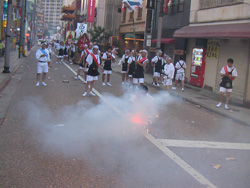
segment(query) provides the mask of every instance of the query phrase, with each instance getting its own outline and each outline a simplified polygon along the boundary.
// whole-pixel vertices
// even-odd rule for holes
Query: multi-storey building
[[[45,29],[48,29],[51,34],[53,34],[57,32],[57,28],[62,26],[61,25],[60,19],[61,17],[61,9],[63,5],[63,0],[44,0],[40,1],[42,2],[44,12],[45,20]]]
[[[189,25],[174,32],[174,37],[181,38],[185,38],[187,42],[186,60],[187,64],[186,74],[188,80],[193,82],[194,85],[219,93],[219,84],[221,80],[220,70],[226,65],[228,58],[233,58],[235,63],[234,64],[238,72],[238,76],[234,82],[234,87],[232,95],[232,100],[245,105],[250,105],[250,25],[250,0],[225,0],[221,1],[207,0],[191,0],[191,4]],[[194,48],[203,49],[196,52]],[[201,57],[205,61],[201,62]],[[197,80],[197,83],[191,80]]]

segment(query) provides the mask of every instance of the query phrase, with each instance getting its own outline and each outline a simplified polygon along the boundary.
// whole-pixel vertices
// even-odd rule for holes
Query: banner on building
[[[89,0],[88,3],[88,7],[87,22],[90,23],[94,23],[95,17],[95,0]]]
[[[4,0],[3,9],[3,18],[2,21],[3,19],[2,25],[3,23],[3,27],[7,27],[7,12],[8,4],[8,0]]]
[[[76,38],[78,38],[84,34],[85,33],[87,33],[87,24],[81,23],[77,23],[77,29],[75,30],[76,34]]]
[[[209,58],[216,58],[216,60],[219,56],[219,51],[220,41],[218,40],[208,40],[207,47],[207,52],[206,56]]]

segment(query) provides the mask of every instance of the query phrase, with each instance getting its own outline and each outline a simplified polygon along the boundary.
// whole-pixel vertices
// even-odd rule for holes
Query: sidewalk
[[[231,119],[243,124],[250,126],[250,109],[242,107],[232,104],[230,104],[230,110],[225,110],[224,108],[224,104],[219,108],[215,107],[217,103],[218,105],[219,95],[213,92],[203,89],[188,85],[185,86],[185,91],[181,93],[181,88],[179,83],[176,90],[172,90],[170,91],[171,95],[173,95],[177,97],[179,97],[196,105],[197,108],[203,107],[204,108]],[[165,86],[160,85],[162,86],[157,87],[152,85],[153,76],[150,74],[147,74],[146,72],[144,80],[146,85],[150,87],[160,88],[158,89],[160,90],[166,90]],[[117,65],[111,69],[115,72],[122,74],[121,73],[122,68],[121,65]]]
[[[23,63],[25,61],[26,57],[18,58],[18,51],[11,51],[10,54],[10,73],[2,73],[2,72],[4,68],[4,56],[0,57],[0,64],[2,69],[0,69],[0,91],[3,90],[6,85],[10,80],[12,76],[13,76]],[[26,56],[28,56],[35,47],[35,45],[31,50],[26,52]]]

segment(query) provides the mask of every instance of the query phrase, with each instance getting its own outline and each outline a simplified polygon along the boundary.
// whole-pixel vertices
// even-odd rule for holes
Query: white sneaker
[[[172,90],[176,90],[176,87],[172,87]]]
[[[87,92],[84,92],[82,95],[84,98],[87,94]]]
[[[105,86],[106,85],[103,81],[102,85]]]
[[[94,94],[91,90],[90,94],[93,96],[96,96],[96,94]]]
[[[58,62],[55,63],[58,64]]]
[[[36,84],[36,87],[38,87],[40,83],[38,81]]]
[[[153,81],[152,85],[155,86],[155,83]]]
[[[42,82],[43,87],[44,86],[46,86],[48,85],[44,82]]]
[[[215,106],[219,108],[220,107],[222,103],[219,103]]]
[[[71,62],[70,64],[72,65],[74,63]]]
[[[182,92],[184,92],[184,88],[182,88]]]
[[[226,106],[225,104],[225,109],[228,110],[230,109],[227,104]]]
[[[74,79],[77,80],[79,79],[78,76],[75,76]]]
[[[123,85],[126,83],[122,82],[122,86]]]
[[[156,86],[160,86],[158,82],[156,85]]]
[[[107,85],[112,86],[108,81],[107,84]]]
[[[87,84],[87,81],[86,80],[82,83]]]

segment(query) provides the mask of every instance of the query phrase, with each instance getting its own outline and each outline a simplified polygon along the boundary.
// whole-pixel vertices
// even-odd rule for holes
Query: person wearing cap
[[[42,85],[46,86],[47,84],[45,82],[46,77],[46,73],[48,73],[48,62],[51,61],[49,54],[49,52],[46,48],[46,44],[45,42],[43,43],[42,44],[41,48],[37,50],[36,55],[36,59],[38,60],[37,67],[37,74],[36,79],[37,81],[36,86],[38,87],[40,84],[40,76],[42,73]]]
[[[135,71],[135,52],[133,49],[131,54],[133,55],[128,59],[128,76],[130,80],[130,83],[133,84],[133,75]]]
[[[122,84],[125,84],[125,78],[127,82],[128,78],[128,73],[127,75],[128,71],[128,60],[130,56],[130,49],[126,49],[125,54],[122,56],[121,60],[122,64]]]
[[[141,54],[135,62],[136,64],[135,71],[133,75],[133,84],[135,85],[139,83],[141,85],[145,84],[144,83],[144,70],[148,62],[147,56],[147,52],[146,50],[142,50]]]
[[[81,53],[81,56],[78,62],[79,66],[77,73],[77,76],[73,78],[75,79],[79,79],[77,78],[81,75],[80,74],[82,70],[84,74],[84,82],[86,85],[87,81],[86,82],[88,67],[84,68],[85,66],[86,61],[87,57],[90,53],[88,50],[88,45],[86,44],[84,44],[84,49]]]
[[[110,47],[108,47],[106,52],[103,54],[102,58],[104,61],[103,71],[102,78],[102,83],[103,81],[102,85],[104,86],[106,85],[105,82],[105,75],[107,75],[107,85],[112,86],[110,83],[110,77],[112,73],[111,62],[112,64],[112,59],[114,58],[112,52],[112,48]]]
[[[166,85],[166,88],[169,92],[170,90],[171,85],[172,87],[172,80],[174,77],[175,70],[174,66],[171,62],[171,59],[168,55],[166,58],[166,63],[164,67],[164,85]]]
[[[176,70],[177,70],[175,78],[175,87],[172,87],[173,91],[174,89],[175,91],[177,86],[178,80],[181,80],[182,86],[182,92],[184,91],[185,81],[184,83],[185,79],[185,74],[186,64],[184,60],[183,61],[183,56],[181,55],[182,56],[178,56],[178,60],[175,66]]]
[[[162,56],[163,56],[163,52],[160,50],[157,55],[158,56],[156,56],[151,60],[151,64],[153,68],[154,66],[154,70],[153,77],[154,77],[153,84],[155,86],[160,86],[158,82],[159,78],[160,78],[160,74],[162,70],[162,67],[164,63],[164,60]]]
[[[63,42],[61,40],[60,43],[57,48],[58,54],[58,58],[56,63],[59,63],[57,62],[61,63],[63,59],[64,55],[65,46]]]
[[[88,49],[86,50],[88,53],[92,53],[93,48],[92,50],[93,46],[94,45],[90,42],[88,46]]]
[[[226,100],[225,109],[227,110],[231,109],[228,106],[229,101],[230,99],[230,95],[232,91],[233,85],[233,80],[238,76],[237,71],[235,67],[233,67],[233,64],[234,60],[230,58],[227,61],[227,66],[225,66],[221,69],[220,73],[222,77],[222,80],[220,84],[220,100],[218,104],[215,106],[220,107],[222,104],[224,95],[226,92]]]
[[[100,65],[100,56],[98,54],[99,47],[96,44],[93,48],[93,53],[90,53],[87,57],[85,67],[85,69],[88,65],[89,67],[87,75],[87,83],[85,87],[85,91],[82,96],[86,96],[88,92],[89,87],[90,85],[90,95],[95,96],[96,94],[92,92],[94,82],[99,79],[98,78],[98,76],[101,74],[98,72],[98,68]]]

